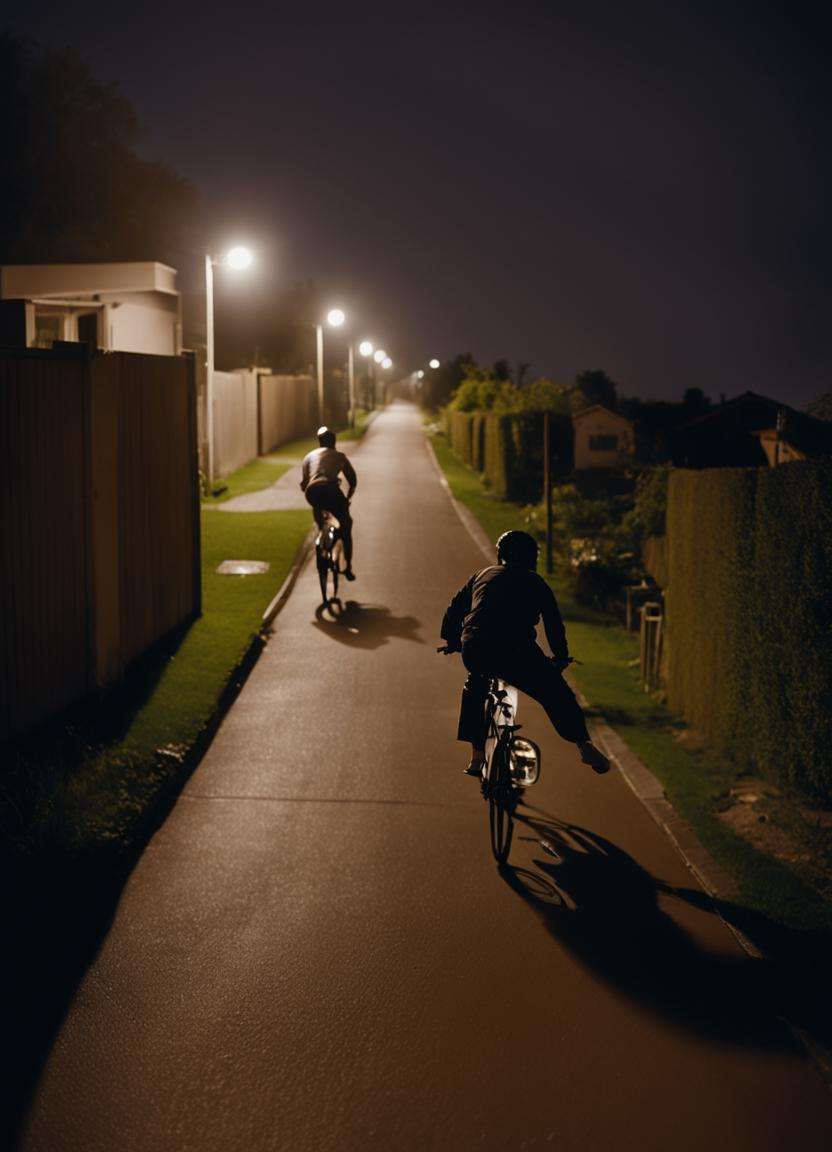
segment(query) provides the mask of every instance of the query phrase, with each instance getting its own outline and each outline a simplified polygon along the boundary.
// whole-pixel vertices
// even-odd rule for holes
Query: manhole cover
[[[227,575],[243,575],[262,574],[267,572],[270,566],[268,562],[253,560],[225,560],[218,566],[216,570],[218,574]]]

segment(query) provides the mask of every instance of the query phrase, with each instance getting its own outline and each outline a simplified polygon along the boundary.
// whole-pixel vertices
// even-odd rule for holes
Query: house
[[[672,438],[673,465],[690,468],[723,467],[755,467],[832,454],[832,425],[771,399],[748,391],[730,401],[720,404],[704,415],[675,429]]]
[[[106,350],[178,355],[182,347],[181,303],[176,284],[177,270],[156,261],[144,262],[5,266],[0,269],[0,343],[7,347],[51,347],[55,341],[81,342]]]
[[[634,423],[620,414],[600,405],[596,404],[573,413],[572,418],[574,438],[574,466],[575,470],[621,468],[631,462],[635,453]]]

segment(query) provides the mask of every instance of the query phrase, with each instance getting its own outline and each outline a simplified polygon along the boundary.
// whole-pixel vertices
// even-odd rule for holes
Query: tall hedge
[[[465,412],[446,408],[445,427],[450,446],[465,464],[484,475],[496,496],[525,503],[535,502],[541,498],[543,478],[543,415],[539,412],[508,413],[489,411]],[[571,422],[556,415],[552,420],[552,471],[564,473],[571,467],[572,439]]]
[[[775,469],[676,471],[670,477],[667,519],[668,569],[668,698],[671,706],[739,761],[814,796],[832,800],[832,468],[832,461],[793,463]]]

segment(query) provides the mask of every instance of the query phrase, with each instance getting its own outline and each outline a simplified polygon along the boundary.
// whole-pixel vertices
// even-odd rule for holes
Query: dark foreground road
[[[339,625],[316,617],[317,587],[312,567],[302,575],[263,655],[205,759],[128,879],[100,949],[81,980],[40,1077],[21,1142],[29,1152],[255,1152],[259,1150],[467,1149],[816,1150],[832,1148],[829,1091],[756,990],[755,969],[699,894],[691,874],[617,774],[599,780],[546,727],[538,706],[521,702],[521,719],[543,748],[544,773],[516,839],[514,873],[502,880],[488,855],[485,815],[475,784],[459,773],[465,752],[453,742],[461,666],[433,654],[445,599],[482,560],[448,501],[429,460],[415,409],[396,404],[376,422],[359,454],[355,599]],[[566,862],[555,867],[537,845],[541,835],[558,841]]]

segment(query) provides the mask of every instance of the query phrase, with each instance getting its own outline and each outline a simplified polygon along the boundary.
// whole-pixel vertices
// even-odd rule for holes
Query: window
[[[618,436],[614,434],[598,434],[589,436],[589,445],[590,449],[595,451],[614,452],[618,450]]]
[[[64,331],[64,319],[63,315],[51,313],[36,313],[35,320],[35,336],[34,347],[51,348],[54,341],[63,339]]]

